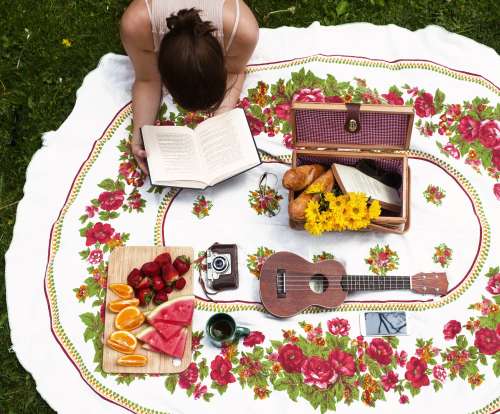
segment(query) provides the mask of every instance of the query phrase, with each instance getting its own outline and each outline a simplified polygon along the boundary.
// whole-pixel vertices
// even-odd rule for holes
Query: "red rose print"
[[[405,404],[409,403],[409,399],[408,396],[404,395],[401,395],[399,399],[399,401],[401,404]]]
[[[287,121],[289,121],[290,117],[290,113],[291,105],[289,102],[279,103],[275,108],[275,112],[278,118]]]
[[[187,389],[189,388],[197,382],[198,378],[198,368],[196,364],[197,363],[191,362],[187,369],[179,374],[178,383],[180,387],[180,388]]]
[[[395,388],[398,382],[398,375],[393,371],[389,371],[386,375],[382,375],[381,380],[382,385],[383,389],[387,392],[391,389]]]
[[[494,295],[500,294],[500,273],[497,273],[497,274],[491,277],[488,282],[486,289],[488,292]]]
[[[260,133],[264,131],[265,127],[264,123],[259,119],[254,117],[251,115],[247,113],[246,115],[248,123],[249,123],[250,129],[253,136],[259,135]]]
[[[101,304],[100,311],[100,318],[103,323],[104,323],[105,319],[105,304],[103,304],[105,303]]]
[[[484,121],[480,126],[479,131],[479,140],[481,144],[488,148],[494,148],[500,144],[500,130],[495,120]]]
[[[125,178],[129,177],[135,170],[135,168],[133,164],[131,162],[127,161],[125,162],[120,163],[119,168],[119,174],[121,175]]]
[[[303,88],[293,96],[292,101],[295,102],[295,101],[302,102],[323,102],[325,101],[325,97],[321,89],[317,88],[312,89],[308,88]]]
[[[317,356],[312,356],[306,360],[302,366],[302,372],[304,376],[304,383],[314,385],[317,387],[323,389],[327,388],[329,384],[333,383],[337,378],[338,376],[329,361],[321,358]]]
[[[496,196],[497,200],[500,200],[500,183],[496,183],[493,188],[494,195]]]
[[[444,336],[445,340],[453,340],[456,336],[461,330],[461,325],[459,321],[455,320],[451,320],[445,324],[443,331]]]
[[[250,106],[250,102],[248,98],[246,97],[245,97],[236,105],[239,107],[243,108],[245,110],[249,108]]]
[[[402,105],[404,104],[404,100],[397,94],[393,92],[390,92],[386,94],[382,94],[382,96],[389,104],[398,105]]]
[[[231,372],[232,366],[231,362],[219,355],[217,355],[215,359],[211,363],[211,371],[210,375],[211,379],[221,386],[225,386],[229,383],[234,383],[236,380],[234,376]]]
[[[427,363],[424,361],[415,357],[412,357],[406,366],[405,378],[411,383],[413,387],[418,388],[429,385],[429,379],[426,373]]]
[[[407,90],[407,94],[411,94],[409,95],[413,96],[417,95],[419,91],[417,87],[412,87],[414,88],[411,88]]]
[[[298,346],[291,344],[285,344],[279,348],[278,353],[278,360],[282,366],[285,371],[291,373],[296,372],[300,372],[303,363],[305,359],[305,357],[302,351]]]
[[[124,199],[124,192],[120,190],[117,191],[109,192],[107,191],[100,194],[98,200],[102,209],[108,211],[116,210],[122,206]]]
[[[337,374],[346,376],[351,377],[355,374],[355,364],[354,359],[352,355],[343,351],[339,349],[335,349],[330,352],[329,356],[329,360],[332,367]]]
[[[98,208],[94,206],[88,206],[84,208],[87,214],[88,218],[92,218],[98,210]]]
[[[91,246],[97,242],[101,243],[105,243],[110,240],[115,230],[108,224],[104,224],[100,222],[94,224],[94,226],[88,230],[87,229],[86,236],[86,246]]]
[[[263,343],[265,337],[264,336],[261,332],[257,331],[253,331],[243,340],[243,345],[251,347],[255,346],[255,345]]]
[[[435,365],[433,369],[433,375],[436,380],[443,382],[445,381],[447,376],[446,369],[441,365]]]
[[[460,157],[460,153],[458,149],[452,144],[451,143],[447,143],[443,148],[445,152],[446,152],[451,155],[454,159],[459,159]]]
[[[338,96],[329,96],[325,97],[325,102],[332,103],[343,103],[344,101],[342,97]]]
[[[96,265],[100,263],[103,259],[103,254],[102,250],[98,249],[93,249],[89,254],[88,259],[89,263]]]
[[[198,399],[207,393],[207,387],[206,385],[202,385],[201,382],[197,384],[196,385],[193,393],[194,399]]]
[[[367,355],[382,365],[388,365],[391,361],[393,353],[392,348],[388,342],[384,340],[379,338],[374,338],[371,342],[366,351]]]
[[[423,93],[422,96],[417,97],[415,101],[414,107],[417,115],[422,118],[431,116],[436,114],[433,100],[433,96],[429,93]]]
[[[475,334],[475,338],[474,345],[478,348],[481,353],[488,355],[493,355],[500,350],[500,340],[495,331],[491,329],[487,328],[480,328]]]
[[[349,323],[346,319],[336,318],[331,320],[327,321],[327,324],[329,332],[333,335],[337,335],[346,336],[349,334],[350,327]]]
[[[458,125],[458,129],[462,137],[465,141],[470,142],[474,141],[478,137],[480,122],[468,115],[463,117]]]
[[[407,352],[403,350],[399,353],[397,352],[395,353],[396,361],[399,366],[403,367],[406,365],[407,357],[408,356]]]
[[[457,104],[451,104],[448,108],[446,114],[447,115],[456,120],[457,119],[460,117],[462,108],[461,109],[461,105]]]
[[[168,120],[156,120],[155,123],[156,126],[171,126],[176,124],[172,121]]]
[[[492,161],[496,168],[500,170],[500,148],[497,148],[492,151]]]
[[[293,148],[293,139],[292,134],[285,134],[283,137],[283,144],[284,144],[286,148],[291,149]]]

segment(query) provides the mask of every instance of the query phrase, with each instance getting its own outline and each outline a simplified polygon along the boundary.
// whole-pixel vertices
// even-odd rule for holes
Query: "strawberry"
[[[161,277],[159,275],[155,275],[152,280],[152,282],[153,290],[157,292],[161,290],[165,287],[165,283]]]
[[[186,283],[186,282],[185,278],[181,277],[175,283],[175,289],[180,290],[181,290],[185,287]]]
[[[181,255],[176,258],[173,263],[174,266],[178,272],[180,276],[184,275],[189,269],[191,264],[190,261],[189,257],[185,256],[186,255]]]
[[[166,293],[169,294],[173,292],[173,287],[170,286],[166,286],[165,289]]]
[[[166,289],[165,289],[158,291],[154,296],[153,301],[156,305],[160,305],[162,303],[166,302],[168,299],[168,295],[166,291]]]
[[[140,281],[141,283],[142,277],[141,273],[138,268],[134,268],[129,274],[127,278],[127,283],[134,288],[138,288]]]
[[[140,302],[140,306],[147,306],[151,301],[153,295],[153,291],[148,287],[144,288],[137,291],[137,295],[136,295]]]
[[[155,275],[160,275],[160,266],[158,263],[154,262],[147,262],[142,265],[141,270],[141,271],[143,275],[148,277],[152,277]]]
[[[154,262],[158,263],[161,266],[165,264],[171,264],[172,262],[171,258],[170,253],[166,252],[161,254],[154,259]]]
[[[149,288],[151,284],[151,280],[147,277],[142,277],[141,281],[138,284],[136,288],[136,290],[144,289],[145,288]]]
[[[162,265],[162,272],[163,280],[168,284],[172,284],[179,278],[179,274],[175,267],[172,264]]]

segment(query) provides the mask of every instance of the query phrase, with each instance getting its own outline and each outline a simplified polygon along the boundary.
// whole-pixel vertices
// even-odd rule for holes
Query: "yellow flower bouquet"
[[[321,186],[311,185],[306,191],[310,194],[315,194],[316,196],[308,202],[305,212],[305,216],[306,222],[304,227],[311,235],[320,235],[326,231],[342,231],[349,230],[356,231],[366,228],[372,220],[380,216],[381,210],[379,201],[369,199],[364,193],[352,192],[342,195],[336,195],[330,192],[323,192]]]

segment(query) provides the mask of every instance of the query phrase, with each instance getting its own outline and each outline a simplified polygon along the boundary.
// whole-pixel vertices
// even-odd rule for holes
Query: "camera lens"
[[[226,258],[221,256],[216,256],[218,257],[215,257],[212,263],[213,269],[218,272],[220,272],[224,271],[227,267],[228,263]]]

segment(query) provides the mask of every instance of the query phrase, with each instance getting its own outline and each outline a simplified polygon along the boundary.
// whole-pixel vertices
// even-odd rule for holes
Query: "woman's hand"
[[[137,138],[139,139],[133,139],[131,145],[132,154],[133,154],[136,160],[138,165],[141,170],[145,175],[149,175],[149,172],[147,164],[146,156],[146,152],[141,138]]]

